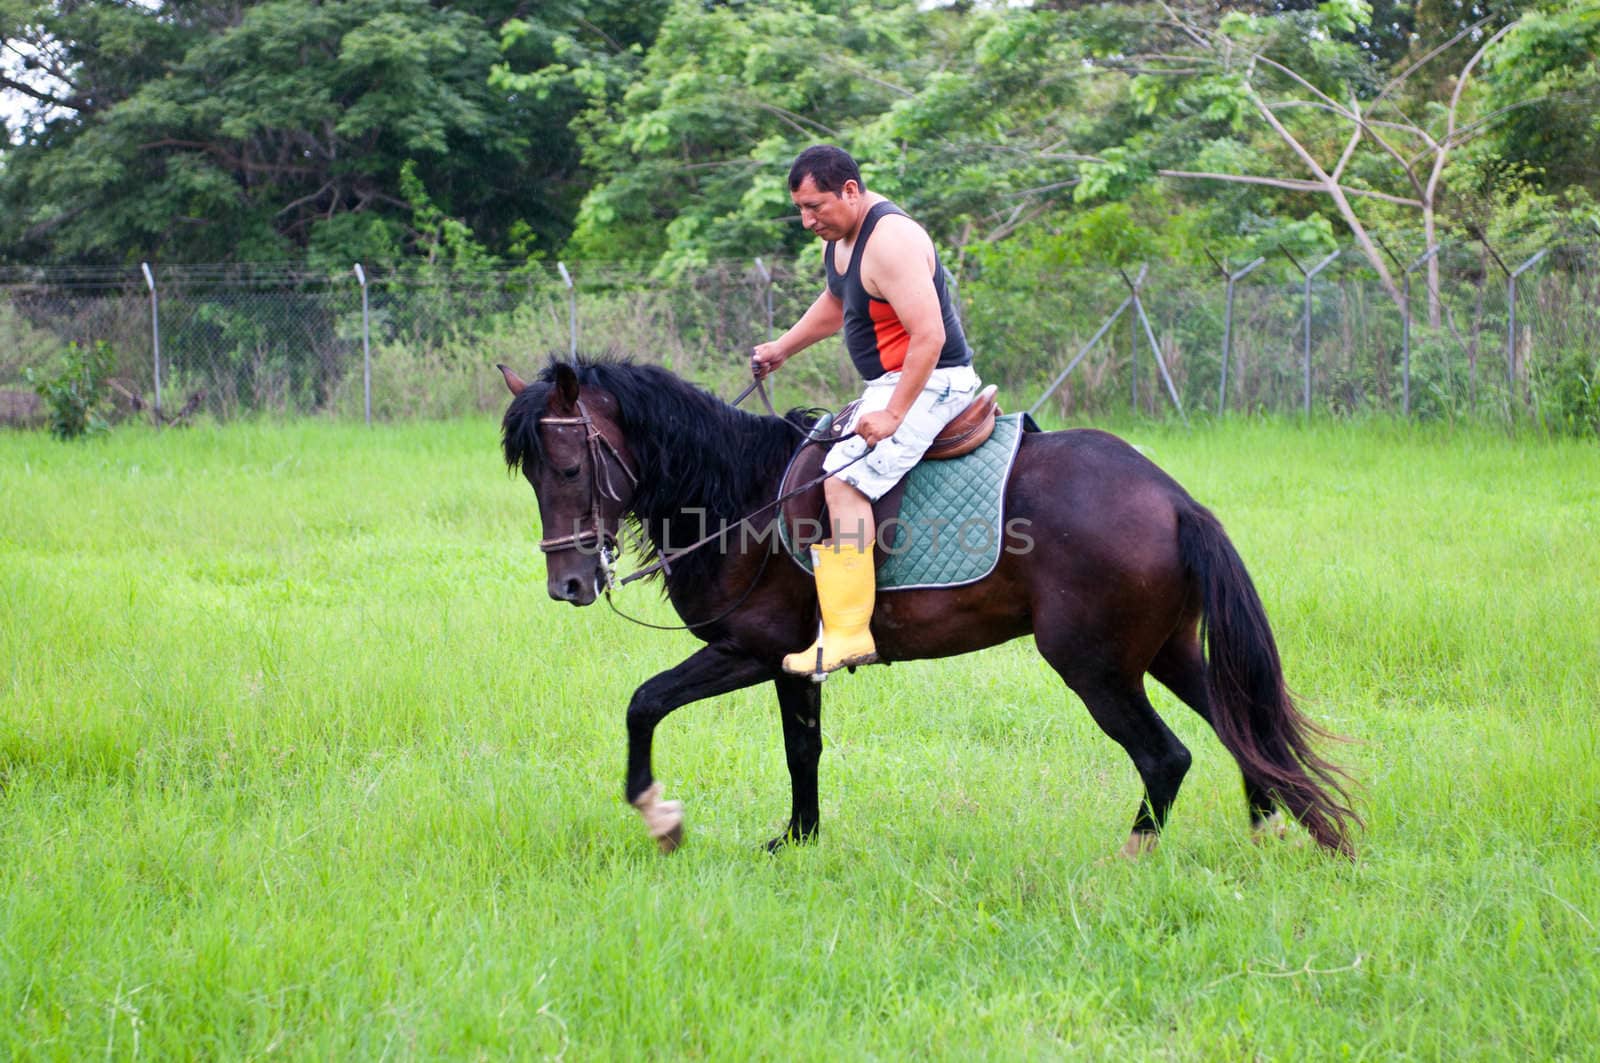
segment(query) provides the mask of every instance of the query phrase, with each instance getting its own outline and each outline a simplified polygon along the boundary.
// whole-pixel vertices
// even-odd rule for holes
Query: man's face
[[[856,181],[846,181],[839,192],[819,191],[812,176],[808,174],[790,196],[800,212],[802,224],[824,241],[837,241],[849,235],[857,223],[857,208],[861,193]]]

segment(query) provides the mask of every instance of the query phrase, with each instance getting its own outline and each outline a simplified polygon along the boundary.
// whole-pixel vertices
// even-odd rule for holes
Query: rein
[[[612,599],[609,561],[606,565],[607,583],[604,592],[607,603],[615,614],[640,626],[655,630],[668,631],[691,630],[720,623],[742,607],[760,583],[773,552],[769,549],[763,552],[756,574],[741,595],[728,607],[713,618],[677,625],[659,625],[642,620],[621,610]],[[617,585],[621,586],[659,571],[670,571],[670,564],[697,549],[727,535],[732,529],[726,528],[624,577]],[[824,473],[745,516],[732,526],[737,529],[759,514],[807,491],[837,473]],[[826,437],[808,437],[791,458],[787,467],[791,467],[805,447],[814,443],[827,442]],[[837,470],[841,471],[865,457],[865,452]]]
[[[732,605],[711,619],[678,625],[656,625],[632,616],[619,609],[612,598],[612,590],[661,571],[669,573],[674,562],[746,525],[750,520],[806,492],[866,456],[866,451],[834,472],[820,475],[740,518],[737,522],[670,554],[616,581],[613,577],[613,565],[618,553],[615,538],[603,531],[599,503],[601,496],[620,503],[622,499],[611,480],[610,463],[603,461],[606,452],[636,488],[639,481],[610,440],[601,433],[580,399],[577,404],[579,417],[541,417],[540,425],[584,427],[591,461],[591,494],[590,527],[565,536],[541,539],[539,549],[546,554],[571,549],[594,549],[601,562],[604,581],[603,591],[608,605],[616,614],[639,625],[656,630],[690,630],[715,624],[727,618],[746,602],[760,582],[773,552],[767,550],[752,582]],[[769,413],[801,436],[802,441],[789,462],[790,467],[806,446],[823,443],[835,444],[854,435],[839,434],[831,435],[804,430],[778,415],[759,376],[730,403],[735,407],[753,392],[759,393]]]
[[[624,577],[618,585],[622,586],[660,571],[670,572],[671,564],[697,549],[723,538],[733,530],[743,527],[750,520],[806,492],[868,455],[864,453],[832,473],[823,473],[747,514],[734,523],[731,529],[726,527],[668,555],[662,557],[652,564]],[[852,437],[855,433],[826,435],[800,429],[776,413],[764,385],[763,379],[759,377],[732,401],[735,406],[753,391],[758,392],[769,412],[801,435],[802,443],[795,456],[808,445],[824,443],[833,445]]]

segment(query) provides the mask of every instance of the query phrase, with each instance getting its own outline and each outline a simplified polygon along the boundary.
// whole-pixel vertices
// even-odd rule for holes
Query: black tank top
[[[844,304],[844,333],[847,352],[861,375],[868,381],[903,367],[909,344],[909,334],[888,302],[868,295],[860,278],[860,267],[869,238],[881,216],[905,213],[892,203],[882,202],[870,208],[859,231],[847,271],[841,275],[836,271],[834,259],[835,242],[830,241],[825,244],[824,258],[828,291]],[[945,341],[937,363],[938,368],[969,365],[973,358],[948,290],[945,271],[936,253],[933,279],[945,330]]]

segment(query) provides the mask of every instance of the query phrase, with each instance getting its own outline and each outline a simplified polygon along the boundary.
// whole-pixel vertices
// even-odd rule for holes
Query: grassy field
[[[1162,690],[1155,703],[1197,757],[1160,851],[1140,864],[1102,860],[1122,842],[1138,796],[1134,769],[1024,641],[961,659],[872,669],[827,684],[821,844],[769,858],[756,848],[787,819],[788,784],[774,699],[759,690],[684,709],[660,729],[655,768],[689,815],[686,848],[663,859],[621,797],[625,705],[633,687],[695,644],[545,598],[532,493],[502,470],[494,422],[398,426],[232,424],[157,435],[130,428],[80,446],[0,434],[0,1057],[668,1057],[757,1058],[1591,1058],[1600,1039],[1600,451],[1593,446],[1394,426],[1234,424],[1184,431],[1144,425],[1125,432],[1220,515],[1252,570],[1275,624],[1290,681],[1315,719],[1357,740],[1336,752],[1358,775],[1367,827],[1353,864],[1290,842],[1253,847],[1235,768],[1202,723]],[[665,620],[655,590],[628,589],[631,609]]]

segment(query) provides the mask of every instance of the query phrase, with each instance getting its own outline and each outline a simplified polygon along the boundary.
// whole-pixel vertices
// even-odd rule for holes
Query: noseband
[[[556,427],[581,426],[586,432],[585,445],[589,455],[591,508],[589,516],[590,526],[568,535],[541,539],[538,547],[545,555],[570,549],[591,550],[600,556],[609,584],[611,564],[616,551],[616,538],[603,530],[600,503],[601,496],[619,503],[623,501],[613,482],[611,470],[613,463],[635,488],[639,484],[638,478],[630,469],[615,446],[599,429],[589,414],[581,398],[576,403],[578,417],[544,417],[539,420],[539,425]],[[612,461],[606,461],[606,454],[610,455]]]

